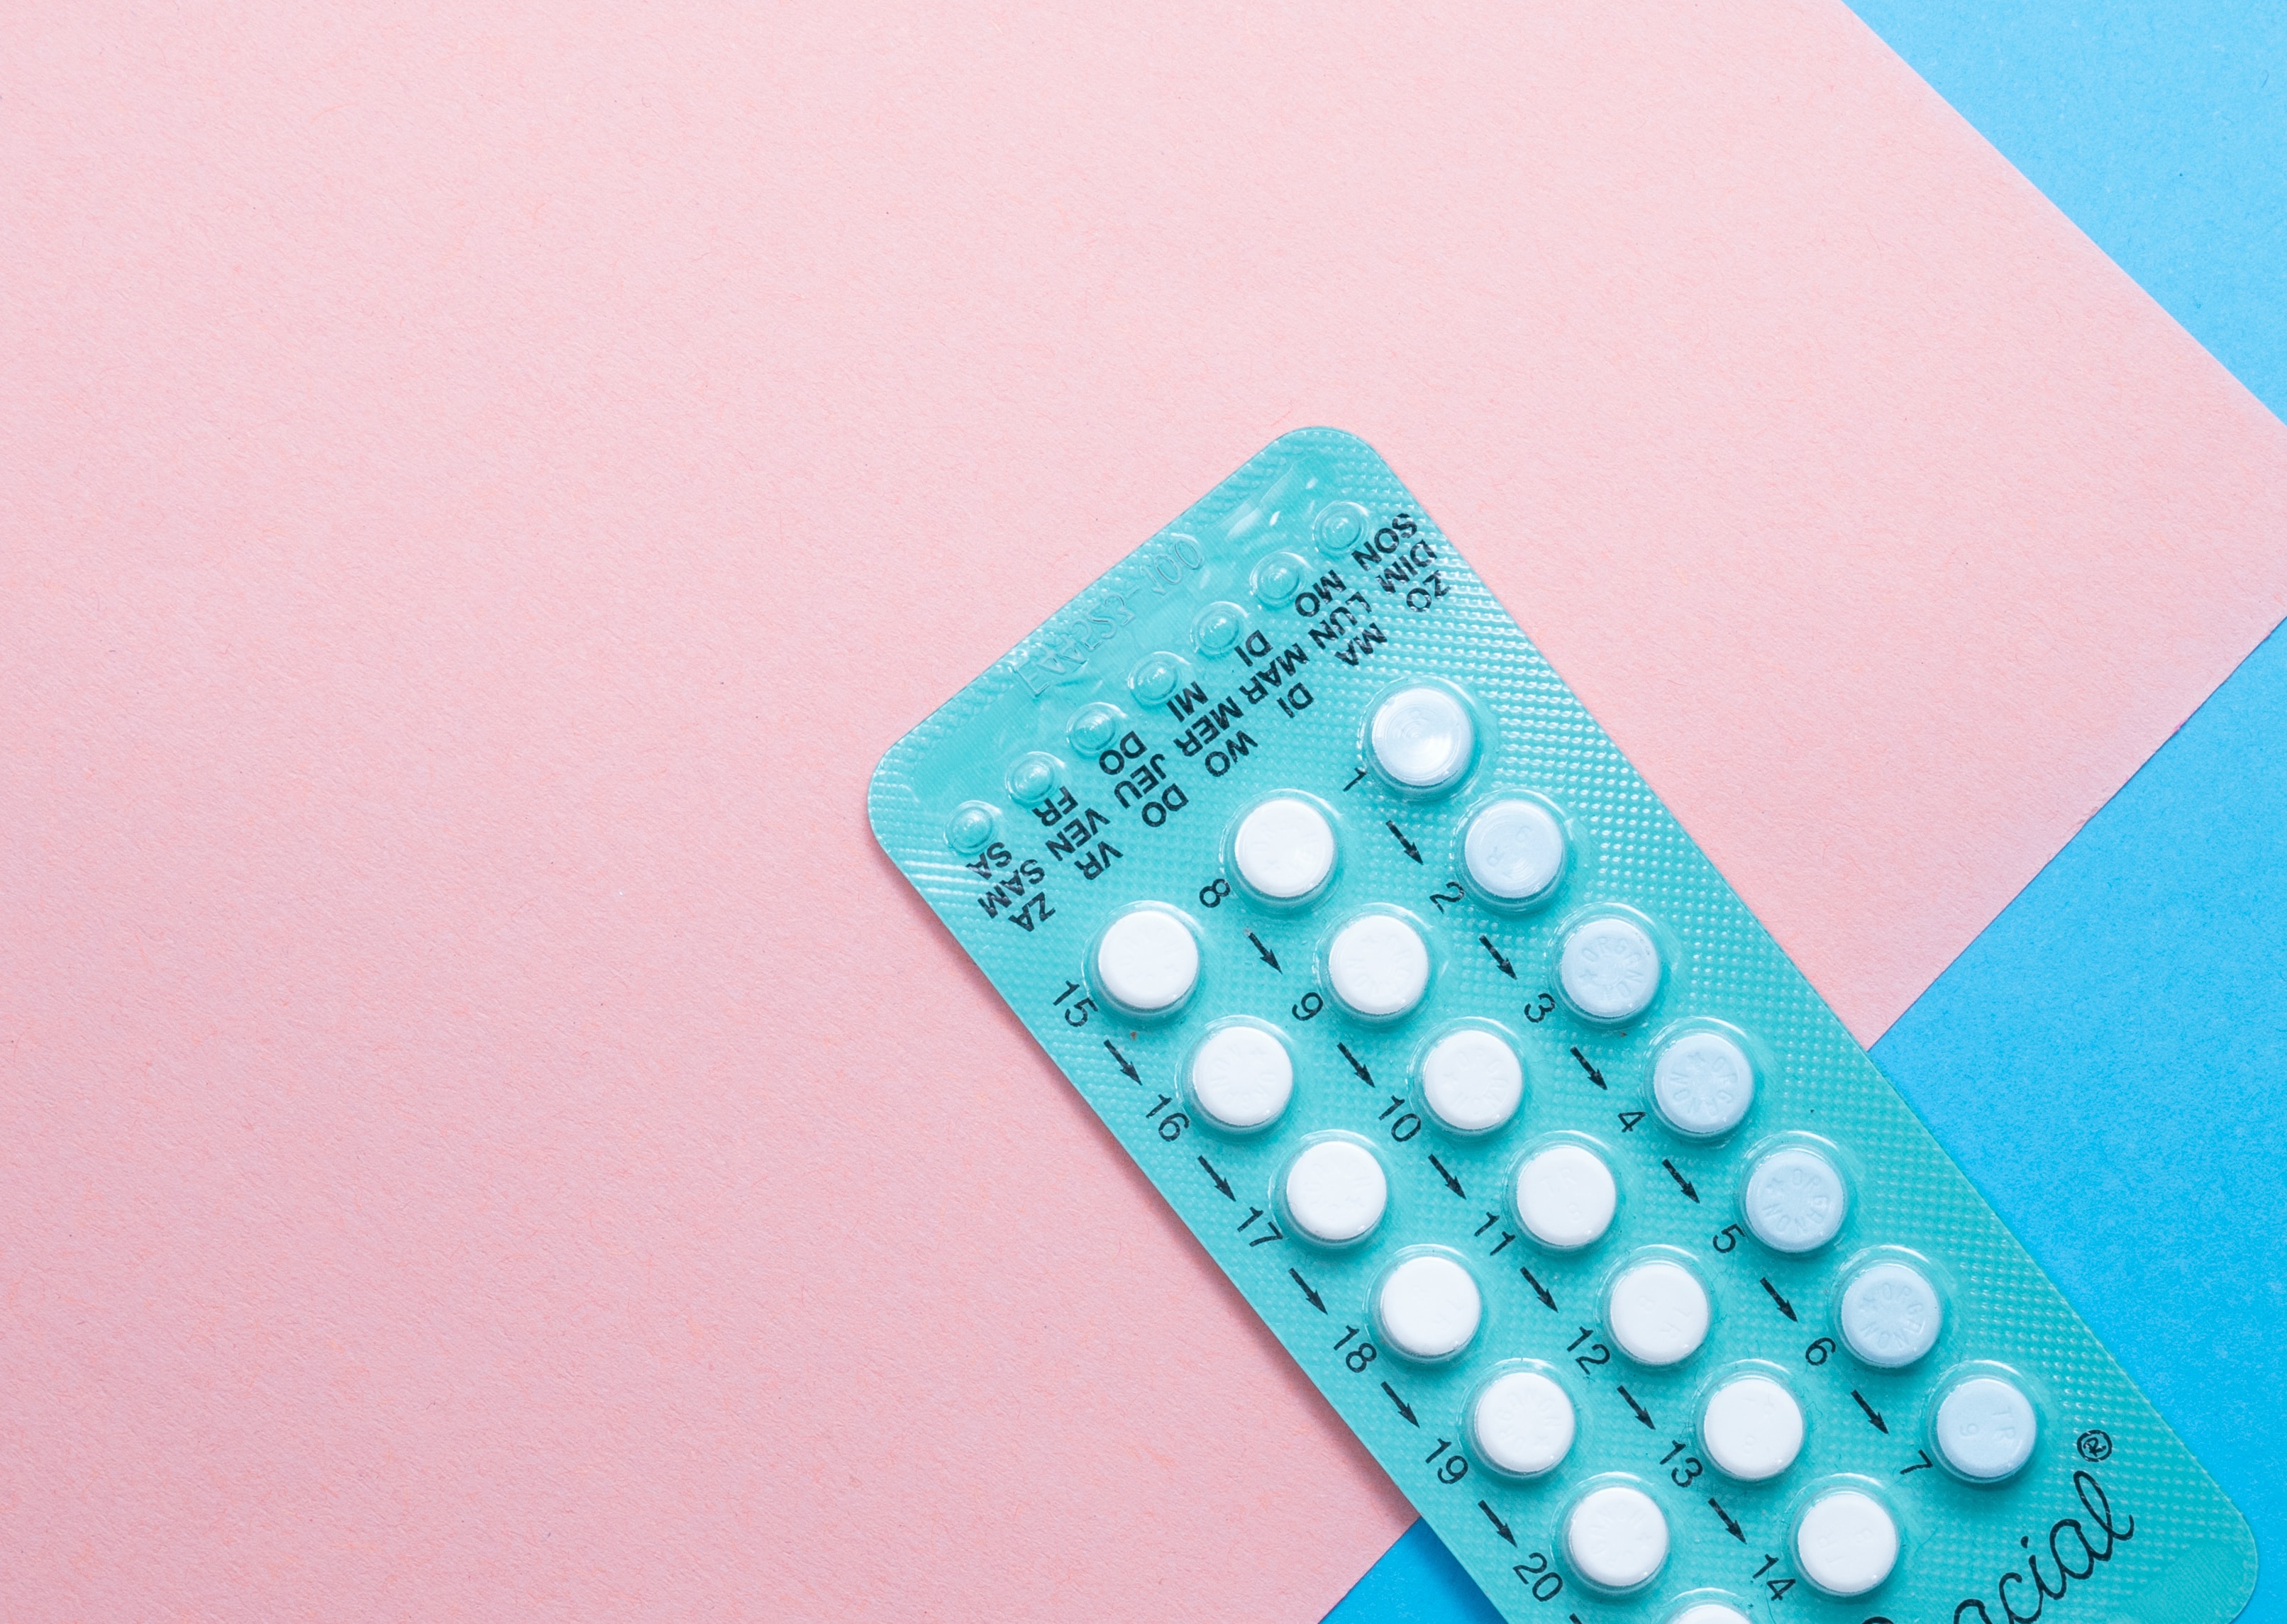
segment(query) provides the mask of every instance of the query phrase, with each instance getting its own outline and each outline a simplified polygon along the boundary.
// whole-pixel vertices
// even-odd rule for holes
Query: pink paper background
[[[12,1618],[1316,1619],[1410,1515],[869,843],[861,791],[879,751],[1096,573],[1283,429],[1333,422],[1384,452],[1856,1030],[1877,1034],[2287,609],[2287,433],[1832,0],[1154,11],[456,4],[17,9],[0,42],[0,1609]]]

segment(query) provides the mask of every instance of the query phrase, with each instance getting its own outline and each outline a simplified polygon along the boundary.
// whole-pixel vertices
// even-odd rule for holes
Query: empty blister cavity
[[[1997,1376],[1979,1375],[1951,1385],[1937,1406],[1930,1430],[1939,1455],[1953,1472],[1974,1482],[1998,1482],[2022,1469],[2033,1452],[2038,1431],[2037,1414],[2030,1397],[2014,1383]]]
[[[1666,1561],[1670,1533],[1664,1516],[1652,1498],[1641,1489],[1626,1484],[1612,1484],[1592,1490],[1574,1504],[1565,1519],[1563,1533],[1566,1554],[1574,1570],[1586,1583],[1609,1592],[1628,1592],[1649,1583]]]
[[[1308,898],[1324,887],[1334,869],[1337,840],[1326,815],[1308,800],[1294,796],[1278,796],[1256,804],[1240,819],[1231,839],[1231,862],[1242,884],[1254,895],[1270,902],[1288,903]]]
[[[1192,1052],[1186,1079],[1192,1103],[1214,1123],[1235,1132],[1252,1132],[1277,1120],[1285,1111],[1294,1092],[1294,1065],[1287,1046],[1266,1026],[1235,1020],[1214,1028]]]
[[[1880,1368],[1901,1368],[1918,1361],[1934,1347],[1943,1326],[1943,1310],[1937,1289],[1921,1271],[1900,1261],[1881,1261],[1864,1268],[1852,1276],[1841,1294],[1838,1317],[1845,1345],[1862,1361]]]
[[[1162,705],[1183,686],[1189,675],[1188,663],[1171,652],[1160,650],[1147,655],[1135,667],[1129,677],[1129,687],[1137,700],[1147,706]]]
[[[965,856],[982,850],[991,842],[997,823],[997,809],[989,803],[971,800],[960,805],[948,820],[946,832],[946,843],[956,852]]]
[[[1476,750],[1476,726],[1468,710],[1453,692],[1436,684],[1416,684],[1399,689],[1382,698],[1373,712],[1367,731],[1367,746],[1379,770],[1394,784],[1417,792],[1442,789],[1460,780],[1469,766]]]
[[[1055,756],[1041,752],[1030,752],[1019,757],[1011,764],[1005,779],[1005,786],[1011,798],[1020,805],[1032,806],[1047,799],[1056,788],[1061,774],[1061,764]]]
[[[1067,738],[1075,748],[1090,757],[1098,756],[1114,744],[1121,732],[1125,718],[1117,706],[1098,702],[1083,706],[1073,713],[1067,725]]]
[[[1512,797],[1490,802],[1474,814],[1467,825],[1462,842],[1462,866],[1471,886],[1485,899],[1519,908],[1548,896],[1563,876],[1568,849],[1565,831],[1555,813],[1537,800]]]
[[[1251,578],[1251,585],[1256,599],[1266,607],[1277,608],[1292,601],[1306,579],[1307,567],[1302,558],[1291,552],[1278,552],[1266,556],[1255,566]]]
[[[1349,1139],[1329,1138],[1310,1144],[1289,1163],[1282,1181],[1282,1202],[1292,1224],[1310,1238],[1328,1245],[1347,1245],[1372,1233],[1381,1222],[1388,1203],[1388,1180],[1379,1160],[1371,1149]]]
[[[1789,1145],[1765,1153],[1754,1163],[1746,1183],[1743,1205],[1748,1226],[1759,1240],[1777,1252],[1797,1254],[1815,1250],[1833,1240],[1848,1213],[1848,1190],[1840,1169],[1828,1156],[1804,1145]]]
[[[1754,1098],[1754,1068],[1743,1045],[1721,1031],[1702,1028],[1684,1031],[1664,1045],[1654,1061],[1652,1081],[1653,1102],[1663,1121],[1681,1134],[1695,1138],[1715,1138],[1730,1131],[1744,1119]]]
[[[1568,1003],[1578,1013],[1592,1021],[1614,1024],[1632,1019],[1650,1005],[1659,989],[1663,969],[1658,945],[1644,925],[1623,915],[1603,914],[1580,921],[1565,933],[1559,958],[1557,980]]]
[[[1577,1141],[1559,1141],[1532,1152],[1518,1165],[1514,1182],[1515,1206],[1521,1223],[1534,1240],[1555,1250],[1582,1249],[1602,1239],[1611,1225],[1617,1207],[1618,1188],[1608,1163],[1596,1153]]]
[[[1432,966],[1428,947],[1420,933],[1410,922],[1393,913],[1376,912],[1359,915],[1341,926],[1328,946],[1326,966],[1328,984],[1335,997],[1351,1013],[1368,1020],[1395,1019],[1416,1007],[1427,989]]]
[[[1476,1455],[1497,1471],[1516,1478],[1535,1478],[1554,1470],[1570,1454],[1577,1431],[1577,1419],[1571,1400],[1555,1379],[1537,1370],[1511,1370],[1494,1378],[1477,1391],[1469,1411],[1470,1439]]]
[[[1655,1257],[1631,1262],[1614,1277],[1606,1296],[1606,1321],[1620,1351],[1640,1364],[1657,1368],[1676,1364],[1696,1353],[1705,1340],[1711,1320],[1711,1303],[1704,1285],[1691,1271],[1672,1258]]]
[[[1448,1130],[1461,1134],[1482,1134],[1499,1129],[1512,1120],[1523,1099],[1523,1068],[1515,1048],[1493,1031],[1481,1027],[1463,1026],[1441,1034],[1424,1052],[1418,1069],[1422,1099],[1433,1116]]]
[[[1220,602],[1207,604],[1194,619],[1191,630],[1194,645],[1202,654],[1213,658],[1227,653],[1236,646],[1246,627],[1246,617],[1245,610],[1236,603]]]
[[[1112,1003],[1128,1011],[1146,1015],[1167,1012],[1183,1005],[1197,984],[1200,962],[1198,941],[1188,926],[1169,909],[1148,905],[1131,910],[1114,919],[1098,941],[1094,960],[1097,987]]]
[[[1785,1385],[1770,1376],[1750,1372],[1726,1377],[1709,1396],[1700,1416],[1700,1441],[1709,1463],[1733,1478],[1753,1483],[1776,1477],[1792,1466],[1800,1455],[1805,1437],[1805,1418],[1800,1406]]]
[[[1430,1251],[1406,1257],[1384,1273],[1375,1288],[1372,1313],[1381,1343],[1397,1352],[1419,1361],[1434,1362],[1451,1358],[1473,1341],[1482,1320],[1483,1302],[1477,1284],[1464,1265],[1446,1254]]]
[[[1798,1570],[1812,1586],[1832,1596],[1847,1598],[1865,1594],[1887,1581],[1895,1565],[1901,1544],[1897,1524],[1887,1507],[1872,1494],[1852,1487],[1832,1487],[1816,1494],[1795,1524],[1793,1541]]]

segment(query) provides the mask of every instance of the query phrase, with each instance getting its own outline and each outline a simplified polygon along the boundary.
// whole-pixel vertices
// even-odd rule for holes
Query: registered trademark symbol
[[[2113,1443],[2108,1433],[2101,1430],[2092,1429],[2079,1435],[2076,1444],[2077,1451],[2083,1459],[2091,1462],[2100,1462],[2108,1459],[2113,1452]]]

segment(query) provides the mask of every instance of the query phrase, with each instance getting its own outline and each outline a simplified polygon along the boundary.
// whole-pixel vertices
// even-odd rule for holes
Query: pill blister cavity
[[[1183,661],[1172,653],[1161,651],[1147,655],[1136,666],[1130,676],[1129,686],[1137,700],[1146,705],[1159,705],[1175,694],[1184,680],[1186,668]]]
[[[1304,582],[1306,569],[1303,560],[1289,551],[1269,555],[1257,564],[1253,573],[1251,584],[1257,601],[1266,607],[1279,607],[1291,601]]]
[[[1653,1259],[1630,1265],[1615,1278],[1608,1294],[1607,1323],[1622,1352],[1641,1364],[1656,1367],[1676,1364],[1697,1352],[1705,1339],[1712,1311],[1705,1288],[1690,1270],[1669,1259]]]
[[[1327,1139],[1310,1146],[1289,1165],[1284,1183],[1285,1204],[1292,1222],[1309,1237],[1328,1244],[1345,1244],[1363,1238],[1380,1224],[1388,1202],[1387,1178],[1376,1156],[1365,1147],[1345,1139]]]
[[[1900,1368],[1916,1362],[1932,1349],[1942,1329],[1943,1313],[1937,1289],[1921,1272],[1902,1262],[1886,1261],[1869,1266],[1854,1276],[1843,1291],[1839,1315],[1844,1343],[1863,1362],[1882,1368]]]
[[[1622,1592],[1635,1589],[1649,1582],[1666,1560],[1670,1538],[1666,1520],[1656,1502],[1642,1490],[1620,1484],[1593,1490],[1574,1505],[1564,1525],[1565,1549],[1572,1566],[1584,1581],[1607,1591]]]
[[[1296,797],[1278,797],[1257,805],[1242,818],[1233,837],[1232,859],[1241,882],[1256,895],[1276,902],[1293,902],[1310,895],[1325,885],[1334,867],[1337,841],[1331,824],[1318,808]]]
[[[1435,1253],[1406,1257],[1384,1275],[1376,1291],[1373,1312],[1382,1342],[1397,1352],[1417,1360],[1434,1361],[1450,1358],[1473,1341],[1482,1319],[1482,1301],[1478,1287],[1468,1270],[1455,1259]]]
[[[1275,1035],[1257,1026],[1236,1022],[1214,1029],[1194,1052],[1190,1069],[1191,1093],[1198,1108],[1214,1123],[1235,1131],[1252,1131],[1270,1123],[1284,1113],[1294,1092],[1294,1068],[1289,1052]]]
[[[1327,977],[1336,998],[1353,1013],[1367,1019],[1393,1019],[1413,1010],[1427,990],[1431,964],[1426,942],[1412,925],[1392,914],[1369,913],[1349,921],[1335,935],[1327,952]]]
[[[1990,1376],[1972,1377],[1952,1387],[1938,1405],[1933,1426],[1934,1439],[1945,1463],[1959,1475],[1977,1482],[1996,1482],[2015,1474],[2030,1457],[2037,1439],[2038,1420],[2032,1402],[2022,1390],[2006,1380]]]
[[[1191,632],[1194,646],[1204,655],[1214,657],[1228,653],[1238,643],[1246,627],[1246,617],[1245,610],[1235,603],[1216,602],[1203,608],[1193,619]]]
[[[997,823],[997,810],[988,803],[972,800],[960,805],[947,822],[946,839],[952,849],[964,856],[982,850],[991,842]]]
[[[1511,1371],[1486,1384],[1477,1395],[1470,1413],[1471,1440],[1478,1455],[1497,1470],[1519,1478],[1537,1477],[1555,1469],[1569,1454],[1576,1435],[1577,1420],[1571,1401],[1555,1380],[1536,1371]]]
[[[1041,752],[1032,752],[1019,757],[1010,765],[1005,782],[1009,793],[1019,805],[1032,806],[1046,799],[1056,789],[1060,773],[1060,764],[1056,757]]]
[[[1754,1088],[1753,1068],[1740,1045],[1719,1032],[1695,1029],[1674,1039],[1662,1049],[1653,1068],[1653,1101],[1663,1120],[1682,1134],[1709,1139],[1730,1131],[1743,1120],[1753,1101]]]
[[[1414,790],[1444,788],[1460,778],[1468,765],[1475,749],[1475,727],[1468,711],[1453,695],[1442,688],[1422,685],[1404,689],[1386,698],[1375,710],[1369,729],[1369,745],[1378,767],[1392,782]]]
[[[1365,541],[1370,522],[1366,508],[1354,501],[1331,501],[1316,515],[1312,524],[1313,540],[1320,551],[1332,555],[1342,554]]]
[[[1145,906],[1121,915],[1107,928],[1098,943],[1095,962],[1098,988],[1119,1006],[1142,1015],[1168,1011],[1187,1001],[1198,981],[1200,960],[1198,942],[1187,926],[1170,911]]]
[[[1752,1624],[1746,1615],[1724,1603],[1702,1602],[1690,1604],[1667,1620],[1667,1624]]]
[[[1506,1124],[1515,1116],[1523,1097],[1523,1070],[1515,1050],[1494,1033],[1478,1028],[1462,1028],[1440,1037],[1424,1054],[1420,1068],[1421,1095],[1431,1114],[1447,1129],[1464,1134],[1487,1133]]]
[[[1798,1401],[1784,1384],[1768,1376],[1749,1374],[1726,1380],[1711,1394],[1703,1411],[1700,1431],[1702,1448],[1712,1466],[1735,1478],[1753,1483],[1776,1477],[1792,1466],[1800,1455],[1805,1437],[1805,1419]]]
[[[1797,1565],[1805,1579],[1817,1589],[1837,1597],[1851,1597],[1871,1591],[1888,1578],[1895,1565],[1901,1542],[1896,1524],[1885,1506],[1872,1495],[1852,1488],[1827,1492],[1813,1502],[1797,1524],[1794,1540]]]
[[[1567,843],[1562,824],[1547,808],[1531,800],[1508,799],[1486,806],[1472,817],[1463,839],[1463,863],[1471,884],[1486,898],[1519,905],[1540,899],[1553,890],[1563,872]]]
[[[1124,720],[1122,713],[1116,707],[1104,703],[1092,703],[1077,710],[1068,723],[1067,737],[1074,747],[1090,756],[1099,755],[1112,746],[1120,735]]]
[[[1649,932],[1632,919],[1607,915],[1582,922],[1566,934],[1560,958],[1559,981],[1567,999],[1575,1010],[1592,1020],[1615,1023],[1633,1018],[1649,1005],[1658,991],[1662,972],[1658,950]]]
[[[1610,1226],[1617,1206],[1617,1186],[1610,1169],[1600,1156],[1582,1145],[1562,1142],[1531,1155],[1518,1168],[1514,1197],[1519,1219],[1534,1240],[1555,1250],[1583,1249],[1601,1239]]]
[[[1824,1155],[1803,1147],[1787,1147],[1767,1154],[1756,1162],[1746,1186],[1745,1210],[1750,1230],[1765,1244],[1782,1253],[1804,1253],[1824,1246],[1840,1230],[1848,1208],[1847,1192],[1840,1172]]]

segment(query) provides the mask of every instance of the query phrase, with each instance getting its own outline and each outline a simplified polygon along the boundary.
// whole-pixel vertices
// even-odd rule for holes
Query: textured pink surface
[[[0,1609],[12,1618],[1315,1619],[1408,1514],[869,844],[861,791],[878,752],[1104,565],[1284,428],[1338,423],[1387,453],[1857,1030],[1879,1031],[2287,608],[2287,435],[1834,4],[1405,6],[1333,26],[1322,11],[882,11],[455,3],[424,7],[18,8],[0,46]]]

